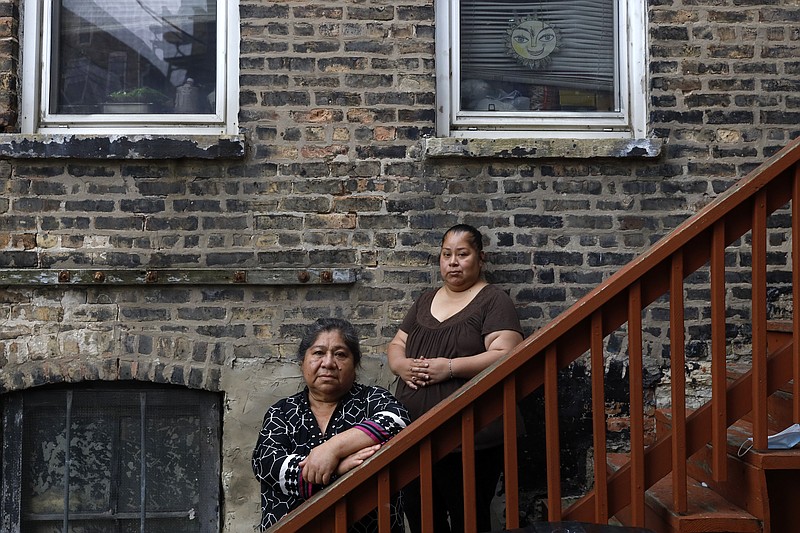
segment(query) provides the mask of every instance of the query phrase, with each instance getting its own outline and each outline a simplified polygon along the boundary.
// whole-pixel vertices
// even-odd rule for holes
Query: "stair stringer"
[[[672,471],[672,431],[660,437],[644,451],[644,467],[645,475],[644,486],[649,489]],[[752,370],[728,385],[726,397],[727,426],[731,425],[752,411]],[[712,415],[712,404],[708,402],[686,417],[686,447],[688,455],[693,455],[711,441]],[[767,389],[770,394],[781,388],[792,378],[792,342],[788,342],[767,356]],[[608,515],[613,516],[631,504],[631,466],[629,462],[608,477]],[[593,489],[563,512],[564,520],[593,521],[596,494]]]

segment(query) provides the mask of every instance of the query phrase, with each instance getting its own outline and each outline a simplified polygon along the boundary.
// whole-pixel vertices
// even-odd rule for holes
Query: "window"
[[[238,102],[238,2],[226,0],[24,0],[23,59],[23,85],[22,120],[23,133],[119,133],[122,125],[124,133],[234,134]]]
[[[527,137],[644,138],[646,129],[645,84],[646,27],[643,0],[437,0],[437,135],[442,136],[471,137]]]
[[[212,393],[176,388],[142,386],[122,388],[118,385],[33,390],[8,395],[3,400],[3,485],[0,530],[42,533],[55,531],[132,533],[141,531],[171,533],[175,531],[204,533],[219,531],[220,423],[218,396]]]

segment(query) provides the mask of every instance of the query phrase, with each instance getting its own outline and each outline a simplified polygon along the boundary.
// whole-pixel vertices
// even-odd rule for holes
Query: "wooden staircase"
[[[775,224],[791,238],[780,239],[792,248],[782,251],[783,289],[788,286],[794,311],[800,309],[800,138],[775,155],[534,334],[403,431],[373,457],[282,519],[270,532],[319,531],[345,533],[351,524],[376,508],[381,533],[390,533],[390,499],[409,482],[420,479],[423,531],[433,531],[431,465],[458,447],[462,453],[465,532],[477,533],[475,506],[475,433],[499,418],[503,420],[506,529],[520,528],[520,506],[517,410],[521,401],[540,389],[544,396],[544,435],[535,435],[546,444],[547,521],[573,521],[606,524],[619,520],[636,527],[657,526],[660,531],[752,531],[774,533],[799,532],[800,505],[797,460],[793,453],[764,452],[771,429],[789,420],[800,421],[800,311],[782,331],[768,327],[768,305],[770,230]],[[559,425],[558,373],[580,359],[592,367],[590,389],[594,486],[583,495],[563,494],[562,485],[561,439]],[[670,360],[670,413],[660,421],[661,430],[654,443],[647,442],[643,384],[651,305],[666,319]],[[627,341],[630,452],[623,464],[608,449],[605,389],[606,340],[612,335]],[[748,257],[731,274],[741,290],[749,299],[745,312],[735,315],[747,332],[752,355],[746,372],[728,381],[728,253]],[[691,342],[704,341],[710,353],[711,400],[695,409],[687,409],[686,332],[691,331]],[[687,278],[702,270],[709,312],[696,314],[694,331],[687,324]],[[752,436],[755,449],[739,459],[733,451],[743,435]],[[781,396],[788,390],[791,407],[782,407]],[[769,217],[780,210],[778,223],[768,223]],[[565,496],[575,497],[566,507]]]
[[[685,513],[675,512],[672,499],[673,488],[671,476],[663,478],[646,491],[645,526],[657,533],[717,533],[732,532],[741,533],[800,532],[800,448],[789,450],[759,450],[752,447],[753,425],[751,412],[728,428],[726,452],[727,478],[719,481],[713,474],[713,448],[709,443],[689,457],[687,465],[688,507]],[[768,430],[771,435],[793,424],[793,400],[791,386],[777,388],[768,398]],[[768,352],[773,355],[782,349],[792,349],[791,322],[768,322]],[[658,436],[669,435],[673,429],[670,409],[661,409],[656,412],[656,430]],[[628,454],[609,455],[609,470],[613,472],[630,460]],[[749,370],[739,371],[729,367],[728,381],[732,384],[749,378]],[[630,513],[623,509],[615,518],[622,524],[631,523]]]

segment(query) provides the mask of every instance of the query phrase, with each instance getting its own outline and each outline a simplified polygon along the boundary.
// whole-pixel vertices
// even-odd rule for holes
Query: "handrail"
[[[548,473],[548,520],[575,519],[603,523],[631,502],[634,525],[644,525],[644,491],[672,470],[676,485],[675,510],[686,512],[686,458],[704,443],[714,442],[715,477],[724,479],[725,429],[742,414],[754,409],[754,443],[757,448],[766,448],[766,399],[776,380],[800,382],[800,343],[796,337],[789,353],[781,350],[780,366],[769,362],[766,351],[766,217],[791,201],[792,229],[800,231],[800,138],[768,160],[565,311],[403,431],[365,463],[285,517],[271,531],[325,530],[344,533],[355,520],[377,507],[382,531],[388,531],[389,496],[417,477],[421,481],[423,526],[432,524],[432,510],[425,494],[430,495],[432,464],[460,445],[465,458],[474,457],[474,433],[502,415],[506,436],[505,459],[508,529],[519,527],[515,408],[520,401],[544,384]],[[631,463],[606,479],[605,420],[602,376],[592,376],[592,394],[596,484],[592,492],[569,508],[562,511],[558,431],[557,372],[589,351],[593,368],[603,368],[603,338],[623,326],[628,330],[631,389]],[[673,431],[645,450],[642,409],[642,309],[669,293],[672,364]],[[725,387],[725,248],[752,230],[753,375]],[[684,311],[683,304],[684,279],[708,263],[711,279],[712,402],[686,417],[683,384]],[[799,302],[798,253],[792,255],[793,302]],[[476,531],[475,506],[465,505],[465,527],[468,532]],[[465,501],[474,501],[474,480],[465,479]],[[800,405],[796,400],[794,418],[800,422]],[[799,252],[798,239],[793,239],[792,252]],[[473,472],[468,464],[464,473]]]

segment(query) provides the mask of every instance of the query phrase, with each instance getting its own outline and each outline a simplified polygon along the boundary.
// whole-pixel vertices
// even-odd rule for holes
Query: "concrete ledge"
[[[297,285],[352,284],[356,282],[358,272],[353,268],[282,268],[258,269],[97,269],[0,269],[0,286],[38,286],[159,285]]]
[[[659,157],[663,144],[663,139],[534,139],[506,138],[489,139],[452,137],[454,138],[423,138],[421,148],[422,156],[432,158],[455,157],[491,158],[649,158]]]
[[[59,159],[63,158],[82,159],[135,159],[139,160],[166,159],[233,159],[245,157],[245,140],[243,135],[221,136],[210,135],[188,136],[158,135],[72,135],[50,134],[0,134],[0,159]]]

